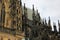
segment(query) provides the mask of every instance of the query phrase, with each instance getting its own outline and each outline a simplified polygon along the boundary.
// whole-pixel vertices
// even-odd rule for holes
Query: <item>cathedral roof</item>
[[[27,8],[27,12],[28,18],[29,20],[33,20],[32,16],[33,12],[33,10],[29,8]],[[37,11],[35,11],[35,14],[37,14]],[[24,10],[24,8],[22,7],[23,12]]]

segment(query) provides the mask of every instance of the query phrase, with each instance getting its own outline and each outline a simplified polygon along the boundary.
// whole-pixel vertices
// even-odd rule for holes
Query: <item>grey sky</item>
[[[22,0],[22,4],[24,4],[25,2],[26,6],[27,7],[32,9],[32,5],[34,4],[35,8],[35,10],[38,9],[40,14],[42,18],[46,18],[48,20],[49,15],[50,16],[52,21],[52,25],[54,21],[55,23],[56,21],[57,26],[58,26],[58,18],[60,21],[60,0]],[[58,31],[58,27],[57,27],[57,28]]]

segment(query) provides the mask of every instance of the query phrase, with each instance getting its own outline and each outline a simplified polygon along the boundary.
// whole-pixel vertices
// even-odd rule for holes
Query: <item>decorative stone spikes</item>
[[[25,4],[24,2],[24,9],[26,9]]]
[[[38,9],[37,11],[37,14],[40,18],[39,12],[38,14]]]
[[[40,16],[37,9],[37,15],[39,18],[40,20]]]
[[[20,1],[20,6],[22,6],[22,4],[21,0]]]
[[[58,25],[60,29],[60,24],[58,19]]]
[[[58,26],[60,26],[59,19],[58,21]]]
[[[35,19],[35,15],[34,4],[33,7],[32,11],[33,9],[32,17],[34,21]]]
[[[59,19],[58,22],[59,32],[60,34],[60,26]]]
[[[42,24],[44,24],[44,17],[42,20]]]
[[[37,10],[37,16],[39,16],[38,9]]]
[[[48,25],[49,26],[51,27],[51,21],[49,16]]]
[[[24,15],[27,16],[27,9],[24,2]]]
[[[48,25],[48,30],[51,31],[52,29],[51,24],[51,20],[49,16],[48,24],[47,27]]]
[[[35,15],[35,11],[34,6],[33,4],[33,15]]]
[[[54,32],[57,32],[56,25],[55,21],[53,24],[54,30]]]
[[[45,25],[47,25],[47,22],[45,18],[45,23],[44,21]]]
[[[33,12],[34,10],[34,4],[33,6]]]

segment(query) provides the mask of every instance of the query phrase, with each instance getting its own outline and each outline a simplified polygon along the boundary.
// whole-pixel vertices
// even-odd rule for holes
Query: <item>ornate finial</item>
[[[54,32],[57,32],[56,25],[55,21],[54,23],[53,21]]]
[[[37,14],[40,18],[39,12],[38,14],[38,9],[37,11]]]
[[[33,4],[33,15],[35,15],[34,6]]]
[[[60,34],[60,24],[59,20],[58,20],[59,32]]]
[[[24,15],[27,16],[27,9],[24,2]]]
[[[49,15],[48,26],[51,26],[51,22],[50,17]]]
[[[34,5],[33,6],[33,12],[32,15],[34,21],[36,16],[35,15]]]
[[[25,2],[24,4],[24,10],[25,8]]]
[[[37,11],[37,15],[40,16],[38,12],[38,8]]]
[[[60,29],[60,23],[58,19],[58,25]]]
[[[50,15],[49,17],[49,24],[50,22]]]
[[[34,10],[34,4],[33,6],[33,12]]]
[[[37,9],[37,17],[40,22],[41,20],[40,16]]]
[[[43,17],[42,23],[44,24],[44,19]]]
[[[21,0],[20,1],[20,6],[22,6],[22,4]]]
[[[50,15],[49,17],[49,24],[50,22]]]
[[[37,8],[37,12],[38,14],[38,10]]]
[[[47,26],[47,22],[45,17],[45,23]]]
[[[33,15],[35,15],[34,4],[33,6]]]

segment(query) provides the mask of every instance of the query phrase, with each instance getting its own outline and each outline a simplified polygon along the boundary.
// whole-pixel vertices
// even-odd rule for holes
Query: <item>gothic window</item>
[[[20,7],[22,4],[21,0],[20,1]]]

